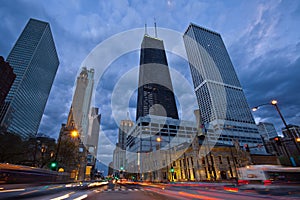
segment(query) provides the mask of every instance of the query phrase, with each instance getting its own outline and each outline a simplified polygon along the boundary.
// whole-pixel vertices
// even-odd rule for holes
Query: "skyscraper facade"
[[[94,82],[94,69],[89,70],[85,67],[83,67],[82,70],[77,78],[75,91],[74,94],[71,108],[69,116],[71,114],[75,124],[75,127],[79,132],[82,143],[86,145],[88,140],[89,123],[90,115],[90,107],[93,90]],[[67,126],[69,125],[67,122]]]
[[[116,147],[113,153],[113,165],[115,170],[117,171],[121,169],[121,168],[125,168],[126,164],[126,147],[127,137],[130,130],[134,125],[133,121],[132,121],[128,119],[125,120],[121,120],[119,127],[118,140],[118,144],[117,142]]]
[[[264,152],[264,149],[255,148],[262,143],[258,130],[247,102],[242,88],[227,51],[220,34],[194,24],[190,24],[183,36],[189,63],[195,91],[200,111],[200,115],[204,126],[210,126],[214,129],[214,134],[208,136],[211,141],[213,141],[231,145],[233,140],[238,140],[241,145],[248,144],[252,151]]]
[[[141,46],[139,76],[137,108],[136,119],[137,121],[139,117],[143,117],[147,115],[155,115],[159,116],[170,117],[174,119],[178,119],[178,113],[172,84],[166,55],[164,47],[163,41],[157,38],[150,37],[149,35],[145,34]]]
[[[268,141],[273,138],[278,137],[277,131],[276,130],[273,124],[271,123],[263,122],[259,122],[258,127],[259,132],[261,136],[262,136],[265,141]]]
[[[59,61],[49,23],[34,19],[30,19],[21,34],[7,58],[7,59],[16,74],[16,78],[6,98],[5,103],[6,106],[1,109],[0,114],[2,117],[1,126],[6,128],[10,132],[14,132],[25,138],[33,135],[37,133],[38,129],[44,110],[57,70],[59,63]]]
[[[128,120],[121,120],[119,127],[118,142],[119,147],[123,150],[126,150],[127,135],[130,130],[134,124],[132,121],[127,119]]]

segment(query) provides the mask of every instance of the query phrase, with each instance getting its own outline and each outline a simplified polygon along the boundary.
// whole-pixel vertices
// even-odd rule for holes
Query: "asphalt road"
[[[0,199],[19,199],[42,200],[56,200],[69,199],[80,200],[84,199],[89,200],[94,200],[98,199],[103,200],[127,200],[125,199],[132,200],[181,200],[192,199],[215,200],[227,199],[230,200],[239,200],[256,199],[254,200],[277,199],[281,200],[290,199],[300,199],[300,195],[282,195],[260,194],[254,191],[242,190],[234,190],[238,188],[225,187],[219,184],[207,184],[203,183],[197,184],[158,184],[136,183],[117,183],[115,184],[110,182],[104,185],[98,186],[87,187],[87,185],[80,186],[64,187],[61,185],[32,187],[21,190],[16,187],[14,192],[12,188],[5,189],[0,190]]]

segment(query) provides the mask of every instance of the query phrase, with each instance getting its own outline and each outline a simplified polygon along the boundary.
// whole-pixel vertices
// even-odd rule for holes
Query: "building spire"
[[[154,17],[154,21],[155,33],[155,38],[157,38],[157,30],[156,23],[156,19]]]
[[[147,23],[145,23],[145,33],[143,34],[148,35],[147,32]]]

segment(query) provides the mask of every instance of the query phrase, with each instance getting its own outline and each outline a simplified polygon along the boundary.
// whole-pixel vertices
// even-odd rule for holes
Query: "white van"
[[[265,184],[274,184],[278,183],[293,184],[300,184],[300,168],[298,167],[284,167],[280,165],[249,165],[249,166],[238,168],[238,176],[239,178],[238,183],[239,185],[246,184],[258,184],[256,183]]]

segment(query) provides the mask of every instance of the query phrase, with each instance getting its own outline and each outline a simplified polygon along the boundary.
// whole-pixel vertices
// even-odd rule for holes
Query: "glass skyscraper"
[[[211,141],[227,144],[231,144],[234,140],[239,142],[242,145],[248,144],[252,151],[264,152],[264,149],[255,148],[258,144],[262,144],[262,141],[243,91],[227,51],[220,34],[194,24],[190,24],[183,36],[189,63],[195,91],[200,111],[201,120],[204,126],[209,126],[214,129],[214,134],[208,136]]]
[[[21,34],[10,53],[7,59],[16,74],[16,78],[5,101],[5,106],[1,108],[0,114],[2,117],[1,126],[7,128],[7,131],[17,133],[23,138],[33,136],[37,133],[39,126],[50,91],[58,68],[59,62],[49,23],[34,19],[30,19]]]
[[[142,42],[140,58],[139,79],[138,97],[137,106],[136,120],[149,114],[159,116],[170,117],[174,119],[178,119],[178,113],[175,100],[168,64],[163,42],[163,41],[157,38],[150,37],[149,35],[145,34]]]

